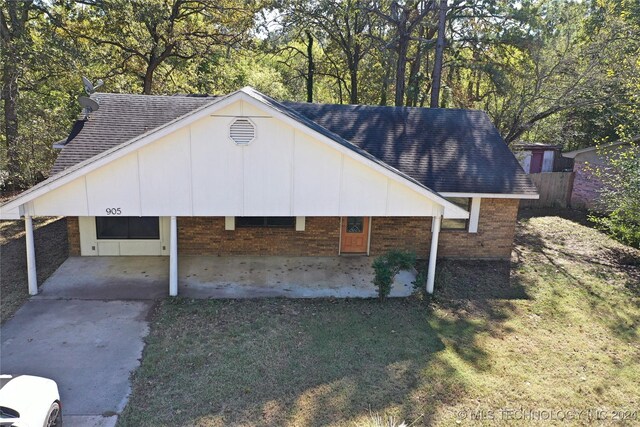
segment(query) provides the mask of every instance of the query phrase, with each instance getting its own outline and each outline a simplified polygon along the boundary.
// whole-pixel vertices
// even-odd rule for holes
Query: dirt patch
[[[0,221],[0,291],[2,302],[0,306],[0,323],[4,323],[28,298],[25,236],[23,219],[15,221]],[[38,281],[40,285],[53,273],[68,256],[67,227],[65,218],[35,218],[34,223],[34,235]]]

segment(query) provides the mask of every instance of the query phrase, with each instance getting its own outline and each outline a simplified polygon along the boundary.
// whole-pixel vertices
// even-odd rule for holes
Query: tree
[[[149,94],[153,92],[154,76],[160,67],[172,60],[180,62],[193,61],[210,54],[216,49],[230,50],[238,47],[247,38],[248,32],[253,26],[253,16],[255,5],[251,2],[244,2],[205,0],[100,0],[79,9],[76,25],[72,28],[72,35],[85,38],[100,46],[106,45],[113,49],[108,55],[112,58],[117,58],[123,73],[135,74],[142,84],[142,93]],[[169,66],[169,72],[176,68]]]
[[[325,59],[333,65],[338,65],[341,70],[344,65],[345,78],[340,77],[341,71],[335,78],[348,81],[345,88],[349,95],[349,102],[356,105],[359,101],[359,75],[361,62],[368,54],[372,48],[372,40],[366,36],[371,26],[371,17],[365,9],[363,0],[320,0],[316,2],[311,2],[303,0],[291,0],[278,5],[278,11],[283,15],[281,25],[287,32],[300,33],[311,28],[316,35],[320,44],[324,44]]]
[[[20,65],[29,53],[31,41],[28,22],[38,10],[33,1],[9,1],[3,3],[0,13],[0,37],[2,49],[2,98],[4,110],[4,136],[6,148],[6,165],[8,176],[6,185],[15,190],[21,184],[18,180],[21,175],[19,157],[19,120],[18,115],[19,93],[19,81],[22,71]]]
[[[412,0],[401,3],[396,0],[392,1],[387,11],[379,2],[373,5],[370,10],[382,18],[390,25],[393,30],[393,38],[388,44],[388,46],[393,46],[396,53],[395,84],[395,93],[394,100],[396,106],[403,106],[405,101],[405,96],[406,68],[408,60],[408,54],[411,41],[415,39],[414,35],[416,30],[430,12],[434,11],[434,0]]]

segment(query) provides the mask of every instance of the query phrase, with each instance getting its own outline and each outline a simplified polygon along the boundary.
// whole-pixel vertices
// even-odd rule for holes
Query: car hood
[[[59,395],[56,383],[52,380],[40,377],[25,375],[22,375],[11,378],[0,390],[0,406],[11,408],[19,412],[22,419],[29,414],[32,405],[41,402],[49,402],[49,404],[54,401],[59,400]]]

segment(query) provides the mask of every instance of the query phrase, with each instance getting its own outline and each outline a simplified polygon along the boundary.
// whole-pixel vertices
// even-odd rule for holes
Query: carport
[[[242,256],[228,257],[206,256],[184,256],[179,258],[180,284],[180,294],[186,297],[201,298],[235,298],[280,297],[304,298],[319,297],[338,297],[365,298],[378,296],[371,280],[373,280],[372,259],[367,257],[284,257]],[[141,300],[163,298],[166,294],[166,285],[169,275],[169,260],[165,257],[141,256],[115,257],[69,257],[45,283],[37,299],[55,299],[59,298]],[[415,278],[415,271],[405,271],[397,275],[391,296],[400,297],[410,295],[413,290],[412,282]]]

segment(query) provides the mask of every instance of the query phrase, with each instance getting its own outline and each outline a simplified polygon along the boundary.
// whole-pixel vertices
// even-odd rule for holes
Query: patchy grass
[[[133,395],[118,423],[122,426],[137,425],[258,426],[374,425],[373,416],[392,417],[419,425],[492,424],[512,424],[529,411],[581,411],[568,424],[589,424],[597,412],[611,424],[616,410],[626,410],[628,419],[616,425],[632,425],[640,421],[640,398],[636,387],[640,382],[640,252],[619,244],[573,218],[545,216],[520,219],[512,263],[440,262],[436,300],[393,299],[381,304],[375,300],[165,300],[157,307],[140,369],[134,374]]]
[[[4,322],[14,314],[28,298],[24,220],[0,221],[0,324]],[[68,257],[68,250],[66,224],[66,219],[54,218],[34,218],[34,238],[36,250],[36,260],[38,283],[42,284],[59,266]]]

